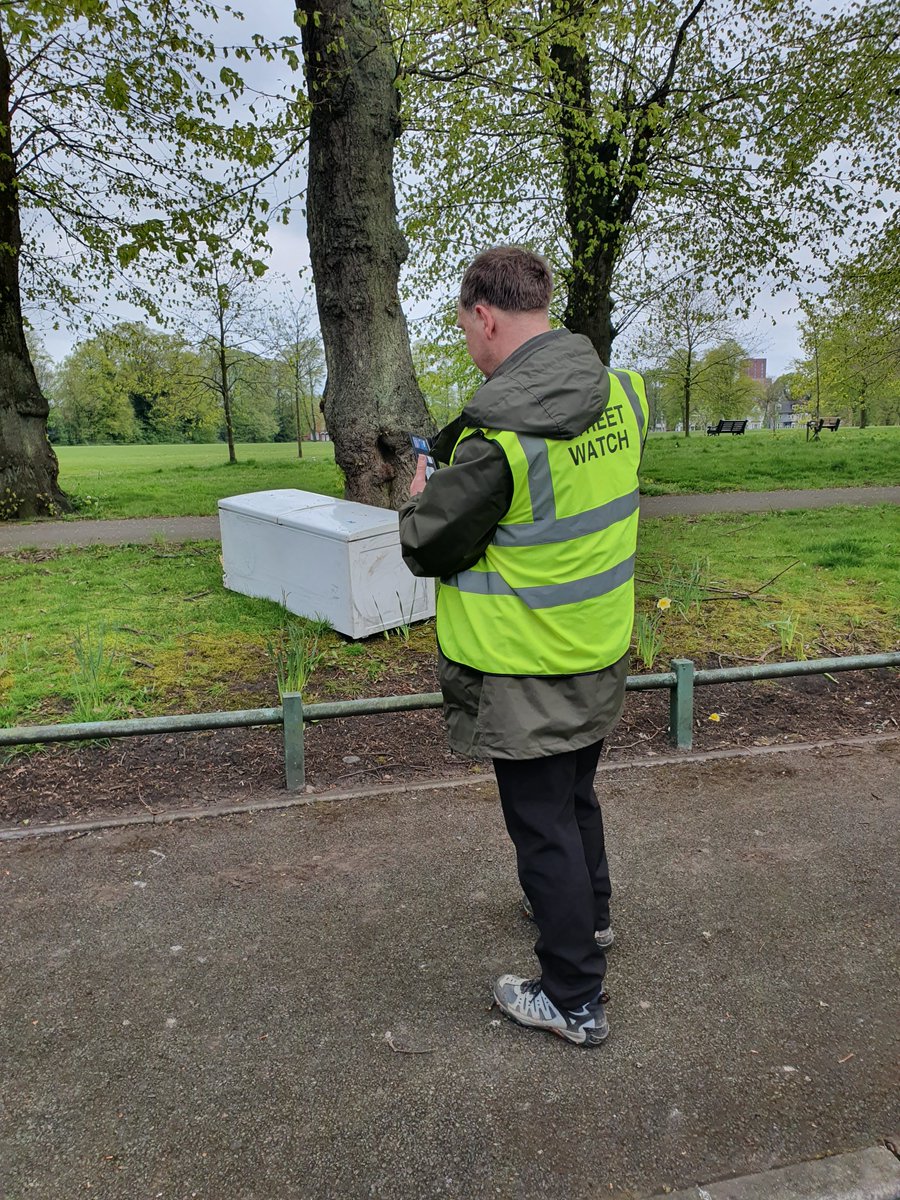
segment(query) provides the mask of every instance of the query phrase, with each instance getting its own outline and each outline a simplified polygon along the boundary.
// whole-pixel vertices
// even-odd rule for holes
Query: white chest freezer
[[[225,587],[246,595],[274,600],[301,617],[325,617],[337,631],[358,639],[435,615],[434,580],[414,577],[402,561],[399,537],[399,520],[397,512],[294,489],[281,489],[222,498],[218,504]]]

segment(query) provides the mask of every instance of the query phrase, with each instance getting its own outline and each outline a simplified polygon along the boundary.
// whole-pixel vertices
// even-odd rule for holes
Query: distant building
[[[778,410],[776,418],[778,427],[787,429],[802,427],[809,418],[807,406],[811,398],[808,394],[798,399],[782,397],[778,405]]]
[[[741,370],[742,374],[754,380],[765,384],[767,381],[767,360],[764,358],[751,358],[743,361]]]

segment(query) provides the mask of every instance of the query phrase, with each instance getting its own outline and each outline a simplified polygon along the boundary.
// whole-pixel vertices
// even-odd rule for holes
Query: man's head
[[[553,286],[552,272],[545,257],[521,247],[500,246],[484,251],[475,258],[464,274],[459,297],[457,325],[464,330],[470,357],[487,377],[516,349],[531,338],[549,330],[549,307]]]

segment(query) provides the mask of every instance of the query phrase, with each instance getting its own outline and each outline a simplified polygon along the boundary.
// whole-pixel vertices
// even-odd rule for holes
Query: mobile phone
[[[411,444],[417,453],[425,457],[426,461],[426,480],[429,479],[436,469],[436,463],[434,458],[431,453],[431,449],[428,441],[423,437],[411,434],[409,436]]]

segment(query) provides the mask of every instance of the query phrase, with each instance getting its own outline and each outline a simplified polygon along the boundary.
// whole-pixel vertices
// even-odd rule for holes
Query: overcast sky
[[[798,298],[794,293],[762,290],[750,320],[736,322],[739,334],[753,356],[767,358],[768,374],[773,378],[790,368],[792,361],[799,356],[797,313]],[[271,252],[267,259],[272,270],[289,279],[299,294],[310,287],[309,256],[303,212],[296,207],[289,228],[278,224],[270,230]],[[220,44],[245,43],[253,32],[276,38],[294,32],[291,0],[260,0],[253,10],[252,19],[239,24],[224,11],[215,35]],[[81,334],[67,329],[54,330],[46,315],[33,314],[47,350],[56,361],[61,360]],[[252,67],[241,65],[249,82],[272,93],[286,77],[287,69],[280,65],[259,65]],[[423,297],[422,302],[406,307],[413,338],[420,319],[427,315],[435,303],[431,297]],[[120,306],[112,310],[113,318],[143,319],[140,312]]]

